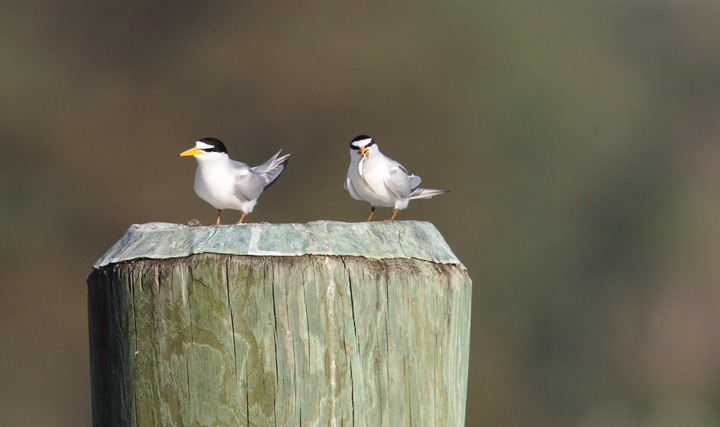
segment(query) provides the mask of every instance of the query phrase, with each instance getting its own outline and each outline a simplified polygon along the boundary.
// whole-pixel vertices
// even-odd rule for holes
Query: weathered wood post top
[[[93,421],[95,426],[464,426],[469,350],[472,283],[466,271],[432,223],[411,221],[350,223],[319,221],[306,224],[244,224],[194,227],[163,223],[133,225],[95,264],[88,285]]]
[[[393,221],[350,223],[327,221],[318,221],[305,224],[284,224],[254,223],[219,226],[190,227],[182,224],[152,223],[131,226],[116,244],[92,266],[96,269],[112,264],[139,258],[162,259],[177,258],[202,253],[261,256],[296,256],[311,255],[360,256],[373,259],[412,258],[438,263],[462,266],[439,232],[431,223],[414,221]]]

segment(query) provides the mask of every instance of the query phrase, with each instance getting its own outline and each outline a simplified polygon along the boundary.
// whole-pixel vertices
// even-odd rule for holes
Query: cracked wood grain
[[[90,324],[93,424],[99,426],[464,426],[469,345],[471,282],[462,265],[437,263],[414,259],[368,259],[363,257],[312,255],[294,257],[202,254],[163,260],[136,259],[95,269],[88,279],[88,304]]]

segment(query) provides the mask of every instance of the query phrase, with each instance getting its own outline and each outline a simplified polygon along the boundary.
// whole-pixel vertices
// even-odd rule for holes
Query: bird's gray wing
[[[279,177],[288,163],[290,154],[277,158],[282,150],[280,150],[269,160],[261,165],[251,168],[251,171],[259,177],[263,182],[263,191],[270,187]]]
[[[239,197],[242,200],[248,201],[257,199],[262,192],[264,191],[265,185],[264,179],[254,172],[252,168],[241,162],[234,162],[233,166],[235,170],[236,179],[235,190],[235,195]]]
[[[344,187],[349,193],[352,198],[358,200],[364,200],[356,191],[352,182],[349,178],[346,178],[346,180],[344,184]]]
[[[412,191],[411,180],[407,173],[406,169],[401,165],[395,161],[395,164],[391,166],[389,176],[385,178],[384,182],[389,191],[398,197],[403,198],[408,198]]]

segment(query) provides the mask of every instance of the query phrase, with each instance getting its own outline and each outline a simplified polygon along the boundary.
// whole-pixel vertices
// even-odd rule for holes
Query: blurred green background
[[[357,134],[373,135],[384,152],[424,178],[423,187],[453,190],[448,196],[413,202],[397,218],[432,221],[468,269],[474,283],[467,426],[718,426],[720,416],[720,2],[698,0],[367,2],[128,1],[124,2],[13,0],[0,2],[0,426],[87,426],[91,425],[85,278],[94,262],[133,224],[153,221],[214,223],[216,211],[195,195],[192,186],[196,161],[176,156],[203,136],[223,139],[232,157],[257,166],[281,148],[293,155],[284,175],[260,200],[248,222],[364,221],[370,205],[351,199],[342,186],[349,161],[348,144]],[[223,222],[237,221],[240,213],[227,211]],[[375,218],[388,218],[392,210],[380,209]]]

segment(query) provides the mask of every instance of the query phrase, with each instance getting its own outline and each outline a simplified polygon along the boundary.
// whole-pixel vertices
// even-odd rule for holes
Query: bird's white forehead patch
[[[215,146],[210,145],[201,141],[196,141],[196,148],[199,149],[211,149]]]
[[[363,147],[370,143],[372,140],[372,138],[368,138],[366,139],[358,140],[353,142],[353,145],[359,148],[359,147]]]

